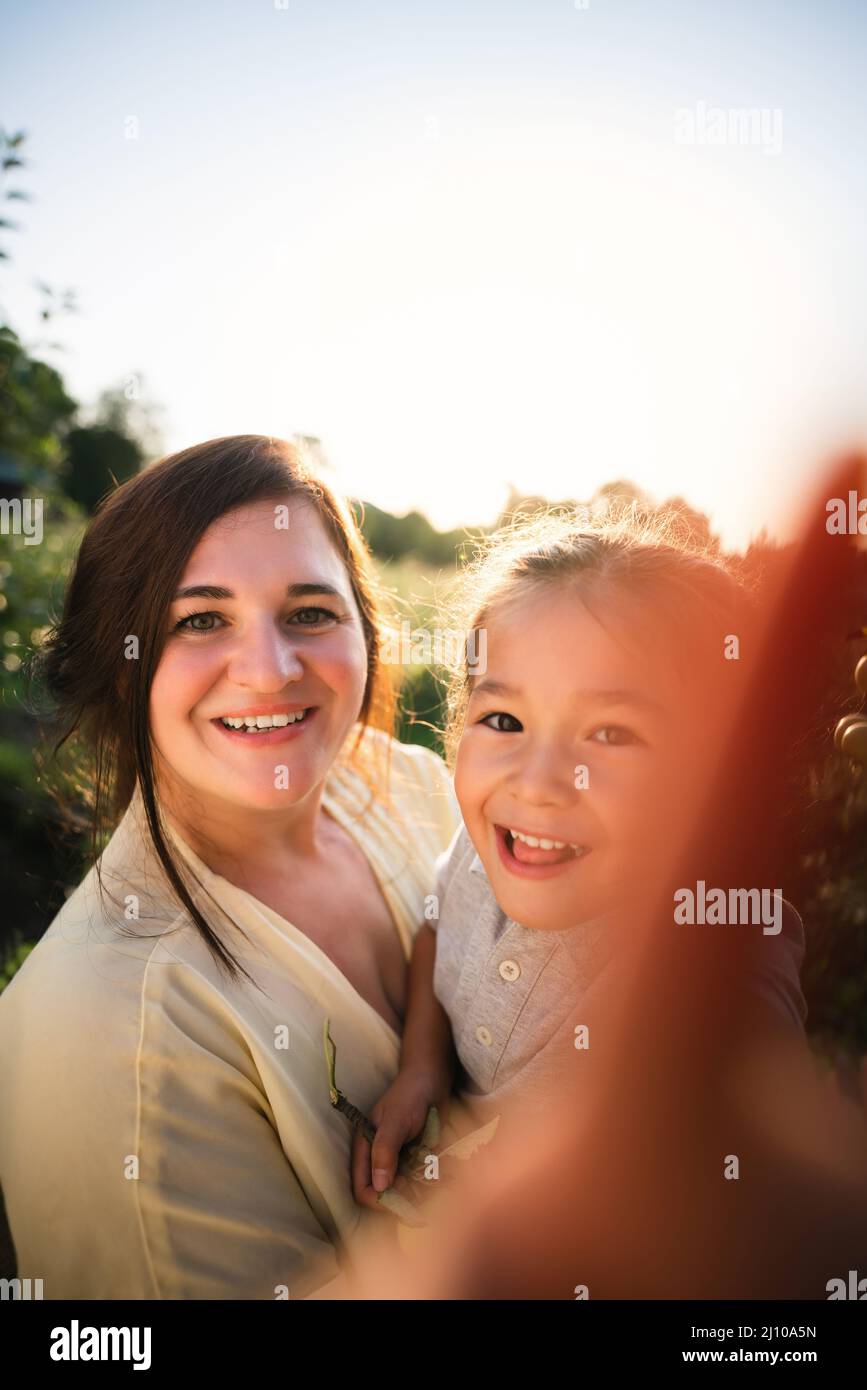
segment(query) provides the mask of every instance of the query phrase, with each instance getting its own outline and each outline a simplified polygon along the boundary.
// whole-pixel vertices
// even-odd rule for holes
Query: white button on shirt
[[[559,1071],[575,1060],[575,1027],[586,1022],[600,996],[607,991],[616,972],[615,927],[611,918],[600,917],[561,931],[531,930],[506,917],[496,902],[482,863],[465,828],[460,829],[438,862],[439,920],[431,923],[437,937],[433,990],[449,1016],[455,1045],[466,1079],[464,1094],[499,1109],[514,1095],[523,1107],[544,1102],[544,1093],[554,1085]],[[804,952],[804,929],[797,912],[785,902],[781,935],[762,939],[762,955],[747,983],[801,1030],[807,1013],[798,975]]]
[[[449,1015],[457,1052],[468,1081],[468,1094],[502,1100],[513,1082],[537,1092],[537,1082],[546,1081],[553,1062],[567,1065],[574,1057],[574,1026],[570,1026],[564,1042],[559,1035],[612,949],[601,918],[561,932],[531,930],[504,916],[494,898],[482,864],[465,829],[460,830],[440,862],[438,885],[440,916],[434,926],[438,935],[433,989]]]

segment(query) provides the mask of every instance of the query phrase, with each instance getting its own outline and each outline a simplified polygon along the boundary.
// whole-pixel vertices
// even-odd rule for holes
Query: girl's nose
[[[247,626],[234,645],[227,671],[228,678],[235,684],[265,693],[280,690],[289,682],[298,681],[304,674],[305,668],[291,635],[275,626],[273,618],[266,617]]]
[[[572,750],[554,745],[528,750],[515,774],[514,785],[516,795],[528,805],[543,805],[562,806],[574,804],[574,758]]]

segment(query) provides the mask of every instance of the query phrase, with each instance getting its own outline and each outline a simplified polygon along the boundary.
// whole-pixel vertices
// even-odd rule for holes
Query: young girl
[[[472,603],[459,614],[486,660],[457,673],[450,692],[447,742],[464,823],[441,859],[435,910],[416,936],[399,1075],[370,1115],[378,1130],[373,1146],[356,1139],[353,1168],[355,1197],[367,1206],[392,1182],[400,1146],[420,1131],[429,1105],[447,1106],[457,1060],[464,1096],[481,1121],[519,1097],[522,1109],[547,1102],[559,1067],[575,1056],[576,1032],[611,978],[616,946],[689,834],[742,670],[741,645],[749,649],[747,594],[716,558],[680,538],[676,513],[649,520],[628,508],[589,526],[559,513],[519,522],[494,537],[463,581]],[[804,949],[803,926],[794,910],[777,897],[777,927],[746,926],[761,936],[747,985],[800,1030],[807,1012],[797,975]]]

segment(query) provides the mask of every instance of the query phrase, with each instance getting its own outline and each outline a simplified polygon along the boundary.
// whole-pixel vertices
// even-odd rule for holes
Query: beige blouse
[[[232,1299],[325,1296],[341,1288],[343,1256],[367,1223],[383,1219],[355,1205],[350,1186],[350,1125],[329,1103],[322,1035],[326,1015],[337,1047],[339,1086],[357,1106],[369,1111],[397,1074],[400,1038],[316,944],[273,910],[210,870],[174,831],[174,844],[248,940],[209,917],[260,988],[226,980],[187,914],[173,903],[145,828],[138,792],[101,857],[103,883],[119,906],[101,903],[94,869],[73,893],[0,998],[0,1179],[21,1278],[42,1279],[45,1299]],[[391,741],[390,805],[374,800],[357,766],[339,760],[328,781],[322,804],[358,842],[376,875],[407,956],[434,882],[434,861],[452,838],[459,816],[447,771],[433,752]],[[364,743],[381,751],[386,735],[367,734]]]

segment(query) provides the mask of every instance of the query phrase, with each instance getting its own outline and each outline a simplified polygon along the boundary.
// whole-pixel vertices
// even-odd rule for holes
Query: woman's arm
[[[229,1010],[216,1007],[214,995],[195,970],[160,965],[151,967],[151,983],[160,980],[144,1011],[139,1066],[138,1178],[134,1186],[146,1256],[158,1299],[253,1299],[304,1298],[340,1276],[335,1247],[315,1214],[284,1151],[253,1057]]]

